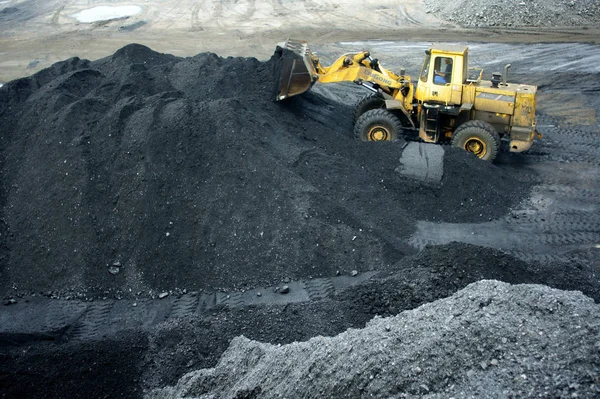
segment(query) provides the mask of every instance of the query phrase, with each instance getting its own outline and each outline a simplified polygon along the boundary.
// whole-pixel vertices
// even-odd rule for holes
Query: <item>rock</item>
[[[163,292],[159,294],[158,297],[159,299],[163,299],[169,296],[169,293],[167,292]]]
[[[351,275],[352,276],[354,277],[358,275],[358,271],[356,270],[352,270]]]
[[[285,285],[281,288],[280,293],[282,294],[286,294],[290,292],[290,287],[287,285]]]

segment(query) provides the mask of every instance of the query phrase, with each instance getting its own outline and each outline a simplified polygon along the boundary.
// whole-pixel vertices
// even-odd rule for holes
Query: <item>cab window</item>
[[[453,59],[450,57],[436,57],[434,61],[434,84],[443,85],[451,83],[452,72],[453,68]]]

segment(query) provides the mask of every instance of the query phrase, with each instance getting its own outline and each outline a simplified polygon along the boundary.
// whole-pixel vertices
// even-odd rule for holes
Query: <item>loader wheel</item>
[[[377,93],[373,94],[373,93],[365,96],[355,105],[353,119],[353,123],[355,124],[361,115],[370,110],[383,108],[385,105],[385,101],[381,95]]]
[[[402,125],[399,119],[392,113],[385,109],[374,109],[366,112],[359,117],[354,128],[354,136],[364,141],[392,141],[397,139],[402,130]]]
[[[487,122],[478,120],[473,120],[464,123],[457,128],[454,133],[451,142],[452,146],[458,147],[474,154],[481,159],[490,161],[494,161],[498,153],[500,146],[500,139],[498,134],[494,128]]]

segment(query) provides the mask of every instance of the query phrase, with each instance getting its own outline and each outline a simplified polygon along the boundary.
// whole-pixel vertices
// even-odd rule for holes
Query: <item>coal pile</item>
[[[544,262],[526,262],[515,258],[498,250],[462,243],[454,242],[449,244],[436,246],[427,246],[417,254],[404,258],[390,268],[389,275],[380,274],[378,279],[374,279],[336,296],[336,300],[350,304],[350,308],[363,312],[365,322],[376,316],[395,316],[400,312],[448,297],[463,289],[468,285],[481,280],[496,280],[512,284],[541,284],[564,290],[576,290],[595,300],[600,302],[600,287],[593,267],[575,267],[558,263]]]
[[[375,318],[362,330],[349,330],[334,337],[315,337],[306,342],[296,342],[282,346],[252,341],[242,336],[235,338],[215,368],[197,370],[184,375],[175,386],[152,391],[146,398],[166,398],[209,397],[229,398],[332,397],[338,398],[389,397],[419,397],[436,398],[459,397],[596,397],[600,392],[598,370],[600,362],[598,305],[578,292],[560,291],[537,285],[512,285],[492,280],[484,280],[472,284],[451,296],[389,318]]]
[[[590,269],[584,270],[558,264],[525,262],[494,249],[454,242],[450,244],[438,246],[428,246],[418,253],[404,258],[385,271],[366,281],[323,300],[292,304],[223,309],[204,316],[169,321],[154,329],[149,335],[148,359],[152,359],[144,368],[144,385],[148,388],[157,388],[177,384],[178,379],[184,374],[195,369],[215,367],[231,341],[236,337],[242,335],[251,340],[280,345],[306,341],[316,336],[332,337],[351,329],[363,329],[374,317],[390,317],[451,296],[464,289],[469,285],[482,280],[495,280],[513,284],[543,284],[553,288],[571,291],[578,291],[598,302],[600,298],[600,285]]]
[[[445,171],[464,170],[465,174],[447,173],[438,187],[425,186],[395,173],[403,143],[363,143],[351,138],[352,107],[309,92],[285,102],[273,102],[273,89],[278,53],[265,63],[251,58],[222,58],[208,52],[186,59],[156,52],[134,43],[99,61],[68,59],[29,77],[10,82],[0,88],[0,293],[7,295],[39,293],[62,297],[114,297],[155,296],[164,291],[241,289],[277,283],[285,278],[299,279],[386,268],[414,250],[405,243],[418,219],[432,219],[446,221],[478,221],[501,217],[528,193],[528,184],[516,182],[507,172],[462,152],[451,152],[445,160]]]

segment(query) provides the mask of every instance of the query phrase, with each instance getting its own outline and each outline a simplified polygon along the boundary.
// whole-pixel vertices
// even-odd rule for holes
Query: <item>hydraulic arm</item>
[[[322,65],[319,58],[312,53],[306,42],[300,41],[289,41],[277,48],[281,53],[279,66],[280,70],[279,88],[276,97],[278,101],[304,92],[310,89],[315,82],[327,83],[340,82],[353,82],[376,92],[386,93],[392,99],[409,102],[404,106],[409,106],[412,99],[412,87],[409,77],[403,74],[399,75],[382,67],[377,59],[373,59],[368,51],[344,54],[327,67]]]

